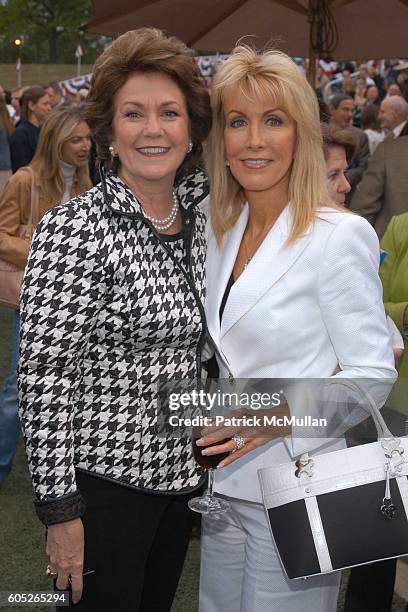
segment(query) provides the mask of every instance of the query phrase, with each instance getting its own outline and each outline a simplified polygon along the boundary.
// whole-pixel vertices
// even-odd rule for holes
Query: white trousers
[[[219,519],[203,518],[201,546],[201,566],[199,612],[336,612],[340,577],[340,572],[299,580],[290,580],[285,576],[274,545],[267,521],[266,512],[261,504],[233,499],[225,497],[231,504],[231,509]]]

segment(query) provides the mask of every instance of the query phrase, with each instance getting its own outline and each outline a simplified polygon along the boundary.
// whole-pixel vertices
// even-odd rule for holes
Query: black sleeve
[[[31,161],[34,155],[36,147],[36,144],[26,131],[22,130],[16,130],[12,136],[10,146],[12,172],[15,173],[20,168],[28,165]]]

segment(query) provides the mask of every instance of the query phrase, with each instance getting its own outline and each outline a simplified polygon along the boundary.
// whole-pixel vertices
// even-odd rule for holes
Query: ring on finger
[[[231,438],[234,442],[236,446],[236,448],[231,452],[235,452],[241,449],[245,446],[245,442],[243,437],[242,436],[238,434],[234,434]]]
[[[53,578],[57,577],[58,573],[56,572],[51,570],[51,566],[49,563],[46,568],[46,575]]]

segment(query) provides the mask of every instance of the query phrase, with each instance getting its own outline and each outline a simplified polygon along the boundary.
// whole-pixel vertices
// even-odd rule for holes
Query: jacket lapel
[[[206,309],[207,323],[210,334],[217,344],[219,344],[220,332],[220,326],[219,311],[224,293],[233,268],[244,231],[246,227],[248,216],[248,205],[245,205],[238,220],[233,227],[224,238],[221,248],[217,247],[214,237],[212,235],[208,245],[206,279],[207,279],[206,302]]]
[[[220,332],[221,339],[236,324],[291,267],[302,253],[311,240],[311,229],[307,230],[294,245],[284,246],[290,231],[292,220],[289,205],[283,211],[260,246],[246,269],[232,286],[224,312]],[[246,224],[248,215],[247,205],[240,218],[223,247],[219,262],[219,274],[217,292],[217,298],[214,302],[214,311],[210,313],[213,318],[217,315],[224,291],[232,270]]]

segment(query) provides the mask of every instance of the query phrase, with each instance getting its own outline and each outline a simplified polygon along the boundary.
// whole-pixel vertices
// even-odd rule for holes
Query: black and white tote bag
[[[390,433],[377,407],[371,398],[367,398],[370,411],[376,425],[378,436],[377,442],[313,456],[304,453],[298,461],[263,468],[258,471],[264,504],[268,515],[272,536],[275,542],[281,562],[288,577],[293,579],[313,576],[408,554],[408,437],[397,438]]]

